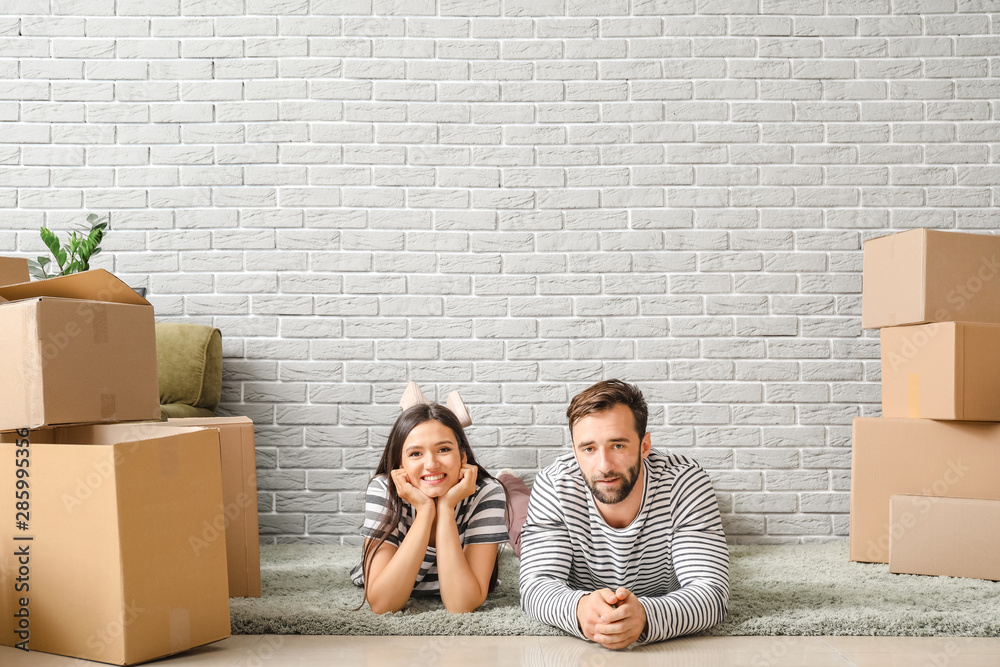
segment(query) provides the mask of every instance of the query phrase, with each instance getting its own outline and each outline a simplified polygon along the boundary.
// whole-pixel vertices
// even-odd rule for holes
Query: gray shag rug
[[[887,565],[849,562],[846,541],[817,544],[769,546],[731,546],[731,594],[728,619],[703,634],[719,636],[774,635],[933,636],[1000,637],[1000,583],[968,579],[889,574]],[[361,590],[351,583],[347,573],[360,557],[360,547],[317,545],[279,545],[261,547],[263,596],[259,598],[235,598],[231,600],[232,634],[403,635],[563,635],[562,631],[532,620],[520,610],[517,584],[518,562],[508,548],[501,555],[500,584],[479,610],[471,614],[451,615],[436,598],[412,599],[405,611],[377,616],[366,606],[355,612],[362,598]]]

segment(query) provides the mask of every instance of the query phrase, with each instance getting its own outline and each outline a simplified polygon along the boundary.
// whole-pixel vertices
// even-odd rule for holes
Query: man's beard
[[[596,500],[604,504],[617,504],[629,496],[638,480],[640,468],[642,462],[641,457],[638,462],[627,470],[625,475],[616,473],[600,477],[585,479],[586,483]],[[598,484],[600,480],[621,479],[622,483],[616,488],[609,489],[601,488]]]

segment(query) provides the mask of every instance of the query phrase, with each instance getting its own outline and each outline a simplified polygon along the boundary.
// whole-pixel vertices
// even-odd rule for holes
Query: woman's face
[[[430,420],[422,423],[412,429],[402,445],[401,464],[409,479],[410,483],[427,496],[433,498],[441,497],[459,481],[462,466],[466,459],[461,453],[454,433],[450,428],[435,420]]]

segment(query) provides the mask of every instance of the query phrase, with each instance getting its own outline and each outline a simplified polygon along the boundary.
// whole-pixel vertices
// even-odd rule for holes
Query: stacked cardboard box
[[[25,260],[2,258],[0,266],[0,470],[0,644],[117,664],[144,662],[227,637],[230,633],[226,539],[204,539],[204,530],[225,515],[218,430],[145,423],[141,420],[160,419],[153,310],[149,303],[108,272],[99,270],[30,283]]]
[[[892,572],[1000,579],[1000,561],[995,554],[1000,535],[1000,236],[919,229],[869,240],[864,247],[863,327],[880,329],[883,418],[856,418],[853,427],[850,555],[853,561],[889,563]]]

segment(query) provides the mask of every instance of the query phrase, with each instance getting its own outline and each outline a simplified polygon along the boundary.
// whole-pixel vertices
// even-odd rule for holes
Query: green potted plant
[[[92,213],[85,219],[90,226],[83,225],[79,230],[70,232],[68,241],[62,245],[58,236],[46,227],[41,227],[40,236],[53,257],[38,256],[37,260],[28,260],[30,276],[39,280],[51,278],[89,270],[89,262],[91,258],[101,252],[100,244],[109,228],[110,220],[110,212],[102,217]]]

